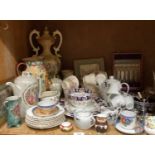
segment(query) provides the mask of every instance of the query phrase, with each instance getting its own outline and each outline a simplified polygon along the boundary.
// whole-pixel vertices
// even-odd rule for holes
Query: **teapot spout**
[[[10,86],[13,90],[14,95],[15,95],[19,96],[20,92],[20,89],[12,82],[7,82],[6,85]]]

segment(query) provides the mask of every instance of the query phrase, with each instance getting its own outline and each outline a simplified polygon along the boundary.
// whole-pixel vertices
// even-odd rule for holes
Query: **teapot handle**
[[[57,35],[60,37],[60,41],[57,47],[54,46],[53,48],[55,52],[55,54],[57,57],[61,57],[60,53],[59,55],[58,52],[59,51],[62,44],[62,40],[63,40],[61,32],[58,30],[57,30],[53,32],[53,35],[56,40],[56,35]]]
[[[121,85],[126,85],[127,89],[126,93],[128,94],[130,89],[130,88],[129,84],[124,82],[125,83],[121,83]]]
[[[35,34],[36,34],[36,38],[37,40],[40,36],[40,32],[34,29],[34,30],[30,32],[29,37],[29,41],[32,48],[35,53],[36,56],[38,56],[38,51],[40,50],[39,46],[37,47],[35,47],[32,40],[32,36]]]
[[[16,71],[18,76],[22,74],[22,71],[20,71],[19,67],[22,65],[26,66],[26,63],[22,62],[21,62],[17,64]]]

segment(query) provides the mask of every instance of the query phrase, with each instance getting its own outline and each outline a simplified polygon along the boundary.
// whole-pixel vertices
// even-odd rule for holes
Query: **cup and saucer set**
[[[78,110],[82,111],[86,109],[88,111],[93,113],[94,114],[99,113],[101,109],[99,104],[93,99],[92,100],[91,92],[89,90],[82,88],[78,88],[73,90],[68,94],[68,97],[66,101],[65,99],[64,107],[66,111],[65,115],[70,117],[74,117],[74,113]]]
[[[137,119],[137,115],[135,111],[123,110],[120,113],[120,114],[117,120],[116,119],[115,127],[117,130],[125,134],[139,134],[143,133],[144,129],[144,124]]]

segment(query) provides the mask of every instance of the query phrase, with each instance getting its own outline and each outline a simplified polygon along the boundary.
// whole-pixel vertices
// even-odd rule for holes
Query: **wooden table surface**
[[[96,132],[95,128],[93,127],[90,129],[86,130],[82,130],[76,127],[74,123],[73,119],[67,118],[67,122],[68,121],[72,122],[73,126],[73,130],[72,130],[68,132],[61,131],[61,128],[60,130],[59,126],[54,128],[41,130],[39,129],[33,129],[27,126],[26,123],[22,123],[21,126],[17,127],[9,128],[7,127],[7,123],[4,123],[0,128],[0,135],[72,135],[76,132],[82,132],[86,135],[101,135],[101,134]],[[115,129],[115,127],[111,125],[109,125],[109,127],[106,133],[102,133],[102,134],[107,135],[122,135],[122,133],[121,133]]]

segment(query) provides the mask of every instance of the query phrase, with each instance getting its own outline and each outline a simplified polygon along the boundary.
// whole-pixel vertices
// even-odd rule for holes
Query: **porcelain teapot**
[[[116,107],[122,106],[128,109],[129,110],[130,110],[134,108],[134,101],[133,97],[129,94],[128,93],[130,88],[128,84],[126,83],[122,83],[118,80],[113,77],[115,76],[110,76],[108,80],[107,81],[107,93],[106,91],[107,97],[107,101],[111,106]],[[123,85],[125,85],[127,88],[126,92],[121,91]]]
[[[124,85],[127,87],[127,91],[126,92],[128,93],[130,88],[128,84],[124,82],[125,83],[122,83],[118,80],[113,77],[115,76],[110,76],[108,80],[107,81],[107,85],[108,89],[107,90],[107,94],[120,94],[120,92],[122,88],[123,84]]]
[[[23,118],[25,115],[25,111],[30,107],[35,105],[36,103],[37,105],[38,99],[38,94],[39,92],[37,79],[29,72],[25,71],[23,71],[21,76],[19,76],[14,80],[14,84],[13,82],[7,82],[6,85],[9,85],[13,90],[14,95],[21,97],[22,99],[21,110],[22,108],[21,114]]]

